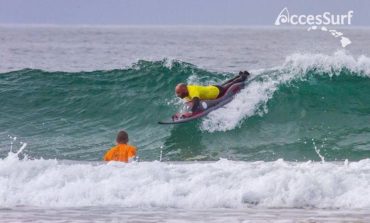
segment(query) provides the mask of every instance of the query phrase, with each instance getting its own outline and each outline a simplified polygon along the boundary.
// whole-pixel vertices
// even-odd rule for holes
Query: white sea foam
[[[366,159],[357,162],[333,163],[319,163],[315,162],[293,163],[280,160],[273,162],[240,162],[225,160],[208,163],[170,163],[148,162],[124,164],[120,163],[107,163],[72,162],[52,160],[19,160],[16,154],[12,153],[6,158],[0,160],[0,202],[2,207],[13,207],[17,205],[57,207],[107,206],[136,207],[155,207],[194,208],[200,209],[209,208],[239,208],[248,206],[269,207],[307,207],[330,208],[370,208],[370,160]]]
[[[360,56],[356,58],[347,54],[343,51],[338,51],[332,55],[316,54],[295,54],[288,56],[282,66],[264,70],[252,71],[251,79],[253,79],[248,86],[237,95],[233,101],[225,106],[210,113],[203,121],[201,127],[202,130],[211,132],[218,131],[227,131],[236,128],[241,124],[243,120],[254,115],[257,115],[268,111],[264,107],[268,101],[272,98],[279,85],[288,83],[295,79],[302,79],[308,71],[315,69],[315,72],[319,74],[323,72],[333,75],[339,75],[341,70],[344,68],[348,69],[358,75],[370,77],[370,58],[365,56]]]

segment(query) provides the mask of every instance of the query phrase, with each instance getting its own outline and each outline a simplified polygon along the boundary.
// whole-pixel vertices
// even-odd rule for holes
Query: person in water
[[[116,137],[116,141],[117,145],[108,150],[104,156],[104,161],[117,161],[126,162],[126,163],[132,160],[136,157],[136,147],[133,146],[128,144],[129,138],[128,139],[128,134],[124,131],[120,131]]]
[[[181,98],[193,102],[192,113],[198,111],[200,106],[200,100],[213,100],[218,98],[223,95],[228,88],[232,85],[236,83],[245,81],[249,75],[250,75],[248,71],[240,71],[238,76],[234,77],[233,79],[229,80],[221,85],[211,85],[207,86],[193,85],[189,85],[182,83],[178,84],[175,89],[176,95]]]

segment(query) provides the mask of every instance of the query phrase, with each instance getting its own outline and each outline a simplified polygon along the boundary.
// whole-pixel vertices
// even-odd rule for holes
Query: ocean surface
[[[343,49],[339,38],[321,30],[308,31],[304,28],[263,27],[106,27],[4,26],[0,27],[0,222],[22,222],[36,220],[42,222],[101,222],[145,222],[275,222],[370,222],[370,28],[336,28],[352,42]],[[173,95],[176,83],[216,84],[234,76],[241,70],[248,70],[251,74],[247,87],[238,94],[232,102],[201,119],[180,125],[158,125],[158,121],[165,119],[182,108],[182,102]],[[102,156],[114,143],[116,134],[122,128],[129,133],[130,143],[137,147],[140,163],[102,163]]]

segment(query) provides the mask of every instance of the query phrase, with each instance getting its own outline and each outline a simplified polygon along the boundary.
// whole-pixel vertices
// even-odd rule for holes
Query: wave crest
[[[241,93],[237,95],[233,101],[222,108],[210,113],[204,120],[201,126],[202,130],[210,132],[221,131],[227,131],[236,128],[242,124],[244,120],[251,116],[258,115],[268,112],[267,104],[273,97],[276,92],[284,85],[290,85],[292,81],[296,81],[307,82],[309,76],[328,76],[330,77],[342,75],[348,75],[356,77],[370,77],[370,58],[363,56],[356,58],[347,54],[343,51],[338,51],[332,55],[314,54],[294,54],[287,57],[283,65],[275,68],[256,71],[252,71],[251,81],[247,87]]]

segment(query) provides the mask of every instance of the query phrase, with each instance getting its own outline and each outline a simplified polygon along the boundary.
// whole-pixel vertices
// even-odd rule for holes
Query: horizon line
[[[175,27],[201,27],[208,28],[206,27],[213,28],[219,27],[232,28],[248,28],[246,27],[255,28],[306,28],[311,26],[309,25],[301,25],[297,26],[291,25],[284,25],[278,26],[273,24],[269,25],[265,24],[266,25],[243,25],[237,24],[239,25],[225,24],[220,25],[212,24],[154,24],[81,24],[71,24],[49,23],[1,23],[0,21],[0,26],[5,27],[12,27],[10,26],[19,27],[67,27],[79,27],[83,28],[96,27],[109,28],[109,27],[113,28],[118,27],[116,28],[123,27],[121,28],[128,27],[126,28],[133,27],[140,27],[144,28],[155,27],[166,27],[170,28]],[[370,28],[370,26],[360,25],[332,25],[327,27],[352,28]]]

